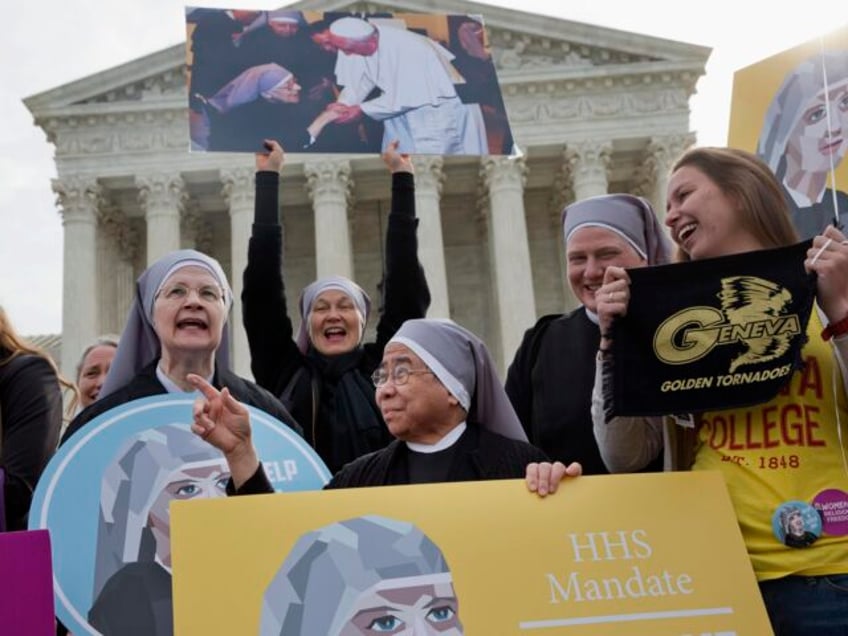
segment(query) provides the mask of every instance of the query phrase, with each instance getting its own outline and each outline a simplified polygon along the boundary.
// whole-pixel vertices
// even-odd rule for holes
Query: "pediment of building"
[[[482,15],[487,26],[494,58],[502,84],[514,92],[522,87],[563,82],[604,89],[618,83],[631,84],[634,76],[652,76],[686,86],[689,94],[704,68],[710,49],[695,45],[461,0],[440,0],[438,10],[444,13]],[[24,102],[40,123],[51,117],[98,115],[175,109],[184,106],[186,80],[185,45],[181,43],[168,48],[27,98]],[[389,11],[399,13],[431,13],[434,5],[427,0],[401,0],[383,3],[351,2],[347,0],[304,0],[288,7],[308,11]]]

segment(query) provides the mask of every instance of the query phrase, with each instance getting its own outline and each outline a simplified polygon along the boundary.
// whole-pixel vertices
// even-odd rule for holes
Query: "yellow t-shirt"
[[[801,352],[805,367],[794,373],[788,386],[770,402],[752,407],[704,413],[698,420],[698,445],[693,470],[719,470],[724,475],[750,557],[758,579],[762,581],[793,574],[813,576],[848,572],[848,536],[832,536],[825,532],[807,548],[787,547],[775,533],[772,520],[778,508],[794,501],[812,504],[815,497],[824,490],[838,489],[848,494],[848,469],[843,462],[843,453],[840,449],[837,421],[842,428],[843,444],[848,443],[848,409],[842,378],[833,355],[831,344],[821,340],[822,323],[814,309],[807,329],[808,341]]]

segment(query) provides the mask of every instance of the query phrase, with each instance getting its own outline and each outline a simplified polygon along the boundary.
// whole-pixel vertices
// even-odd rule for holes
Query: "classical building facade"
[[[668,165],[695,138],[689,129],[689,101],[711,51],[703,47],[458,0],[441,0],[439,12],[481,14],[485,19],[511,125],[522,155],[515,158],[415,157],[420,252],[433,296],[429,316],[452,318],[483,336],[504,369],[526,330],[542,314],[564,311],[574,305],[565,280],[559,219],[564,203],[617,190],[644,195],[663,211]],[[239,296],[253,211],[253,156],[236,154],[188,152],[185,44],[179,45],[25,99],[26,104],[54,147],[58,176],[53,185],[64,226],[63,370],[70,373],[83,346],[102,332],[120,332],[134,291],[134,280],[147,264],[170,250],[192,246],[219,258]],[[299,290],[316,277],[336,272],[354,278],[376,299],[382,268],[382,244],[389,204],[390,180],[378,156],[288,155],[281,186],[281,213],[285,231],[285,277],[290,307],[295,308]],[[291,6],[296,9],[431,12],[435,5],[424,0],[375,4],[308,0]],[[249,376],[249,356],[237,301],[231,317],[234,365],[238,373]]]

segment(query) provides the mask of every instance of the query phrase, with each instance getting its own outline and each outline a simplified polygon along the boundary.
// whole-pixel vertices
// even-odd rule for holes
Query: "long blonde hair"
[[[62,375],[52,358],[43,350],[24,339],[14,329],[4,308],[0,305],[0,368],[18,356],[27,354],[39,356],[46,360],[56,374],[58,381],[63,388],[72,392],[72,396],[68,409],[68,413],[72,413],[76,409],[79,399],[79,393],[75,383],[68,380]]]

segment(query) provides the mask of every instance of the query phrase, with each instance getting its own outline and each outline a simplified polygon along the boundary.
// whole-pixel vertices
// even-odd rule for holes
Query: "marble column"
[[[56,179],[52,185],[62,217],[64,233],[63,274],[63,301],[61,370],[66,377],[75,378],[75,366],[82,351],[97,335],[99,330],[97,307],[97,208],[101,191],[95,178],[71,177]]]
[[[316,252],[316,269],[318,278],[331,275],[340,275],[353,279],[353,264],[350,228],[348,218],[348,211],[351,201],[353,184],[351,167],[349,161],[328,159],[328,160],[309,161],[304,164],[307,191],[312,202],[314,213]]]
[[[666,201],[670,168],[685,150],[694,144],[695,140],[694,133],[686,135],[671,135],[660,137],[653,137],[647,146],[644,161],[645,170],[650,179],[652,186],[647,194],[663,227],[666,213]]]
[[[230,318],[231,349],[233,370],[242,377],[251,378],[249,346],[243,324],[241,297],[243,286],[243,273],[247,263],[248,246],[253,218],[254,198],[254,168],[245,166],[222,171],[223,193],[229,209],[231,232],[231,285],[235,296]]]
[[[608,193],[608,173],[611,159],[612,145],[608,142],[583,141],[568,145],[566,149],[567,160],[570,164],[570,172],[572,179],[572,186],[575,201]]]
[[[482,160],[481,175],[488,201],[488,237],[491,269],[494,281],[499,330],[499,340],[500,366],[502,371],[514,355],[526,329],[533,325],[536,319],[535,300],[523,197],[523,190],[526,177],[526,168],[523,158],[490,157]]]
[[[561,163],[554,177],[553,186],[549,206],[550,220],[553,233],[557,237],[560,271],[560,279],[563,283],[563,311],[568,312],[578,307],[580,302],[573,292],[567,278],[567,264],[565,244],[562,229],[562,211],[567,204],[576,200],[573,188],[573,169],[577,160],[573,153],[567,146],[562,148]]]
[[[188,200],[183,208],[181,215],[181,227],[182,245],[211,255],[214,248],[214,238],[211,224],[201,209],[198,200]]]
[[[415,191],[416,213],[419,219],[418,237],[419,245],[419,258],[425,271],[431,295],[431,303],[427,313],[429,318],[450,318],[450,310],[440,207],[440,199],[445,176],[443,170],[443,158],[435,156],[423,156],[415,159]]]
[[[103,203],[98,210],[99,231],[98,242],[98,283],[101,287],[99,298],[100,331],[98,335],[109,334],[119,335],[123,329],[131,302],[135,292],[134,262],[138,251],[138,237],[129,220],[119,207],[111,203]]]
[[[147,228],[147,265],[151,264],[167,253],[180,249],[181,245],[180,223],[181,213],[189,197],[182,177],[161,173],[151,173],[136,176],[136,181],[139,191],[139,201],[144,212]]]

